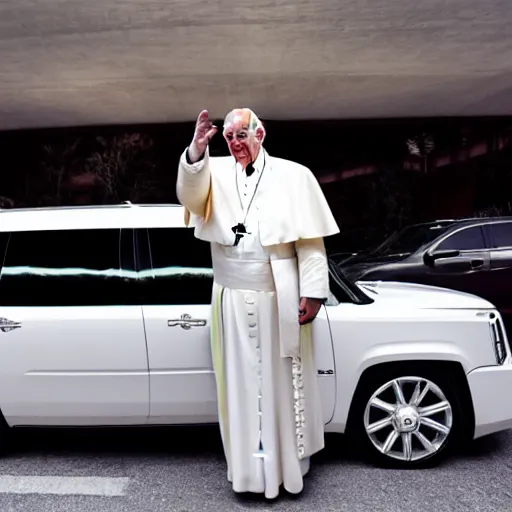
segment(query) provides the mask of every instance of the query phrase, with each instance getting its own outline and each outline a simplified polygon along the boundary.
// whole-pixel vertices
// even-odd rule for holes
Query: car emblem
[[[0,318],[0,330],[5,333],[16,329],[21,328],[22,324],[20,322],[16,322],[5,318]]]

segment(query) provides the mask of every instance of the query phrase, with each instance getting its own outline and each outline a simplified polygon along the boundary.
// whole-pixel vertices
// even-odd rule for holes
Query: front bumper
[[[470,372],[467,376],[474,407],[475,419],[475,429],[474,438],[476,438],[512,428],[512,364],[506,364],[498,366],[478,368]]]

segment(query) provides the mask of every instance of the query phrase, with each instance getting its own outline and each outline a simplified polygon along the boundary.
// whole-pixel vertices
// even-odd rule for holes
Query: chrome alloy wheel
[[[428,379],[417,377],[401,377],[392,380],[383,385],[371,396],[366,406],[364,414],[364,427],[374,447],[382,454],[388,457],[402,461],[411,462],[420,460],[430,456],[439,451],[445,443],[451,431],[453,422],[453,414],[451,405],[439,387]]]

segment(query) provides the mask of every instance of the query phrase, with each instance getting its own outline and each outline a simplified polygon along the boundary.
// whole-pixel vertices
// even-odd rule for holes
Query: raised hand
[[[217,131],[217,129],[210,120],[208,114],[208,110],[203,110],[199,115],[196,122],[195,130],[193,140],[188,149],[188,155],[191,162],[196,162],[202,158],[210,141]]]

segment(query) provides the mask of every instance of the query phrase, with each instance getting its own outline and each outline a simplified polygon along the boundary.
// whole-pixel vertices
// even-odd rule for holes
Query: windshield
[[[331,293],[335,296],[338,302],[361,304],[370,304],[374,300],[364,293],[362,289],[349,279],[335,263],[330,259],[328,259],[329,273],[329,285]]]
[[[414,252],[424,245],[429,243],[448,230],[451,224],[443,223],[437,223],[433,224],[426,224],[409,226],[391,236],[382,244],[373,251],[371,251],[371,255],[376,255],[409,254]]]

